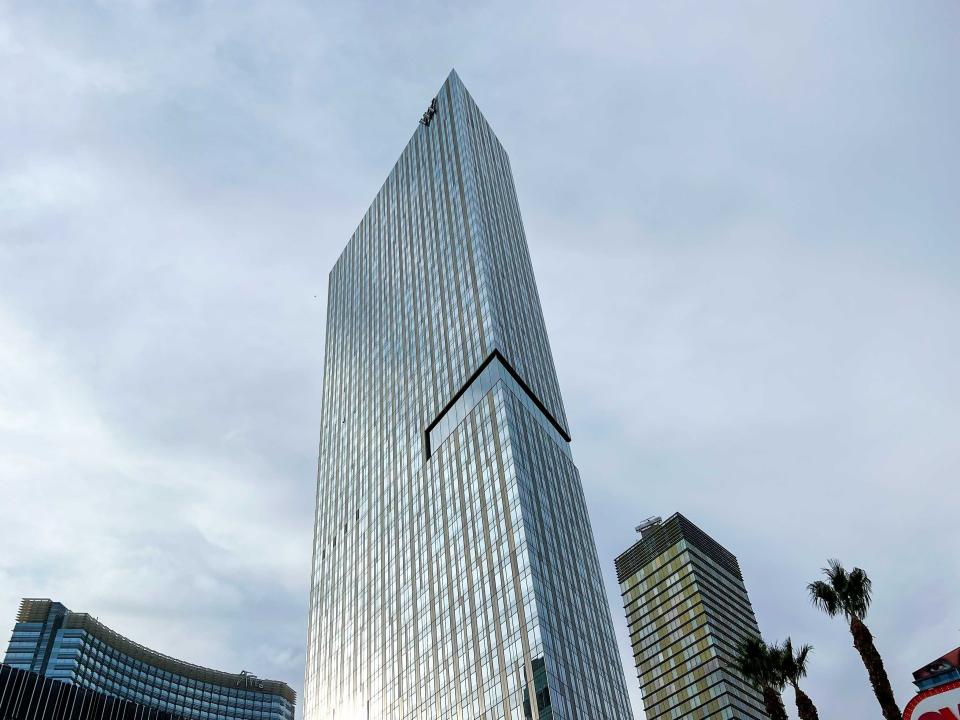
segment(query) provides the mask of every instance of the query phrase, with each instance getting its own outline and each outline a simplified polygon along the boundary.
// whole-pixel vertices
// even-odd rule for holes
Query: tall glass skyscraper
[[[304,708],[305,720],[500,720],[622,720],[632,717],[580,479],[569,449],[570,438],[506,153],[455,73],[450,74],[330,274],[322,418]]]

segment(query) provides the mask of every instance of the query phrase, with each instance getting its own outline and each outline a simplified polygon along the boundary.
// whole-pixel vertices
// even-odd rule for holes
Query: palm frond
[[[795,679],[797,680],[807,676],[807,665],[810,653],[812,652],[812,646],[808,644],[803,644],[796,652],[793,656],[793,660],[792,662],[795,668]]]
[[[759,690],[769,686],[779,689],[783,687],[784,681],[780,666],[780,660],[777,646],[768,646],[760,637],[754,637],[746,640],[739,644],[734,664],[738,672],[752,685]]]
[[[811,601],[816,606],[823,610],[827,615],[831,617],[835,616],[843,610],[840,597],[833,585],[823,581],[819,580],[811,583],[807,587]]]
[[[862,619],[866,616],[872,597],[872,582],[862,569],[856,567],[848,574],[847,597],[848,614]]]
[[[777,664],[784,681],[796,685],[799,681],[806,673],[806,666],[805,668],[807,647],[801,648],[803,654],[795,653],[791,638],[789,636],[783,644],[776,647],[776,652]]]
[[[763,679],[765,674],[764,663],[766,654],[764,642],[759,638],[749,638],[738,645],[734,665],[738,672],[752,685],[761,690],[764,684]]]
[[[822,569],[824,574],[828,579],[829,583],[841,598],[847,593],[848,577],[847,572],[838,559],[832,558],[828,560],[828,567]]]
[[[789,637],[781,644],[777,644],[771,645],[769,649],[772,664],[775,666],[778,674],[782,680],[792,682],[793,674],[793,667],[792,663],[793,657],[791,640]]]
[[[784,646],[775,644],[767,647],[767,664],[768,670],[767,681],[769,685],[779,692],[783,690],[784,687],[790,679],[788,672],[792,669],[791,664],[792,655],[788,653]]]

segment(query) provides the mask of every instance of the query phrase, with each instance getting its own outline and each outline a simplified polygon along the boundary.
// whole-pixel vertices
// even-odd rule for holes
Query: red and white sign
[[[960,720],[960,681],[955,681],[924,691],[915,696],[906,707],[903,716],[904,720]]]

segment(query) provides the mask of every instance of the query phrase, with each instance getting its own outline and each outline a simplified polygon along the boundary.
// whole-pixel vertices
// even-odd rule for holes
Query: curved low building
[[[296,695],[285,682],[261,679],[247,672],[236,674],[219,671],[187,663],[149,649],[113,631],[88,614],[71,612],[62,604],[46,599],[23,599],[4,662],[13,667],[32,671],[53,679],[91,689],[193,720],[293,720]]]

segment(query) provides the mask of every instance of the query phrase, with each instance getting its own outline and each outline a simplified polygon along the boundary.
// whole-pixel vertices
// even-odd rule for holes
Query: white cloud
[[[6,500],[0,507],[0,523],[4,528],[5,552],[0,560],[0,604],[10,612],[21,595],[50,595],[81,611],[91,611],[122,632],[127,623],[140,629],[133,639],[155,638],[155,647],[192,661],[234,664],[242,656],[250,666],[266,659],[247,655],[244,639],[222,637],[219,642],[235,646],[236,656],[210,641],[210,635],[191,633],[187,624],[172,629],[166,624],[188,608],[201,619],[214,614],[240,619],[266,585],[292,593],[305,592],[307,550],[303,545],[303,526],[289,524],[289,498],[254,468],[209,450],[193,455],[166,454],[132,442],[104,418],[96,400],[65,359],[33,336],[6,311],[0,319],[0,463]],[[274,657],[287,658],[299,644],[282,635],[269,645],[266,633],[262,640]],[[173,647],[169,638],[180,636],[181,644]]]

